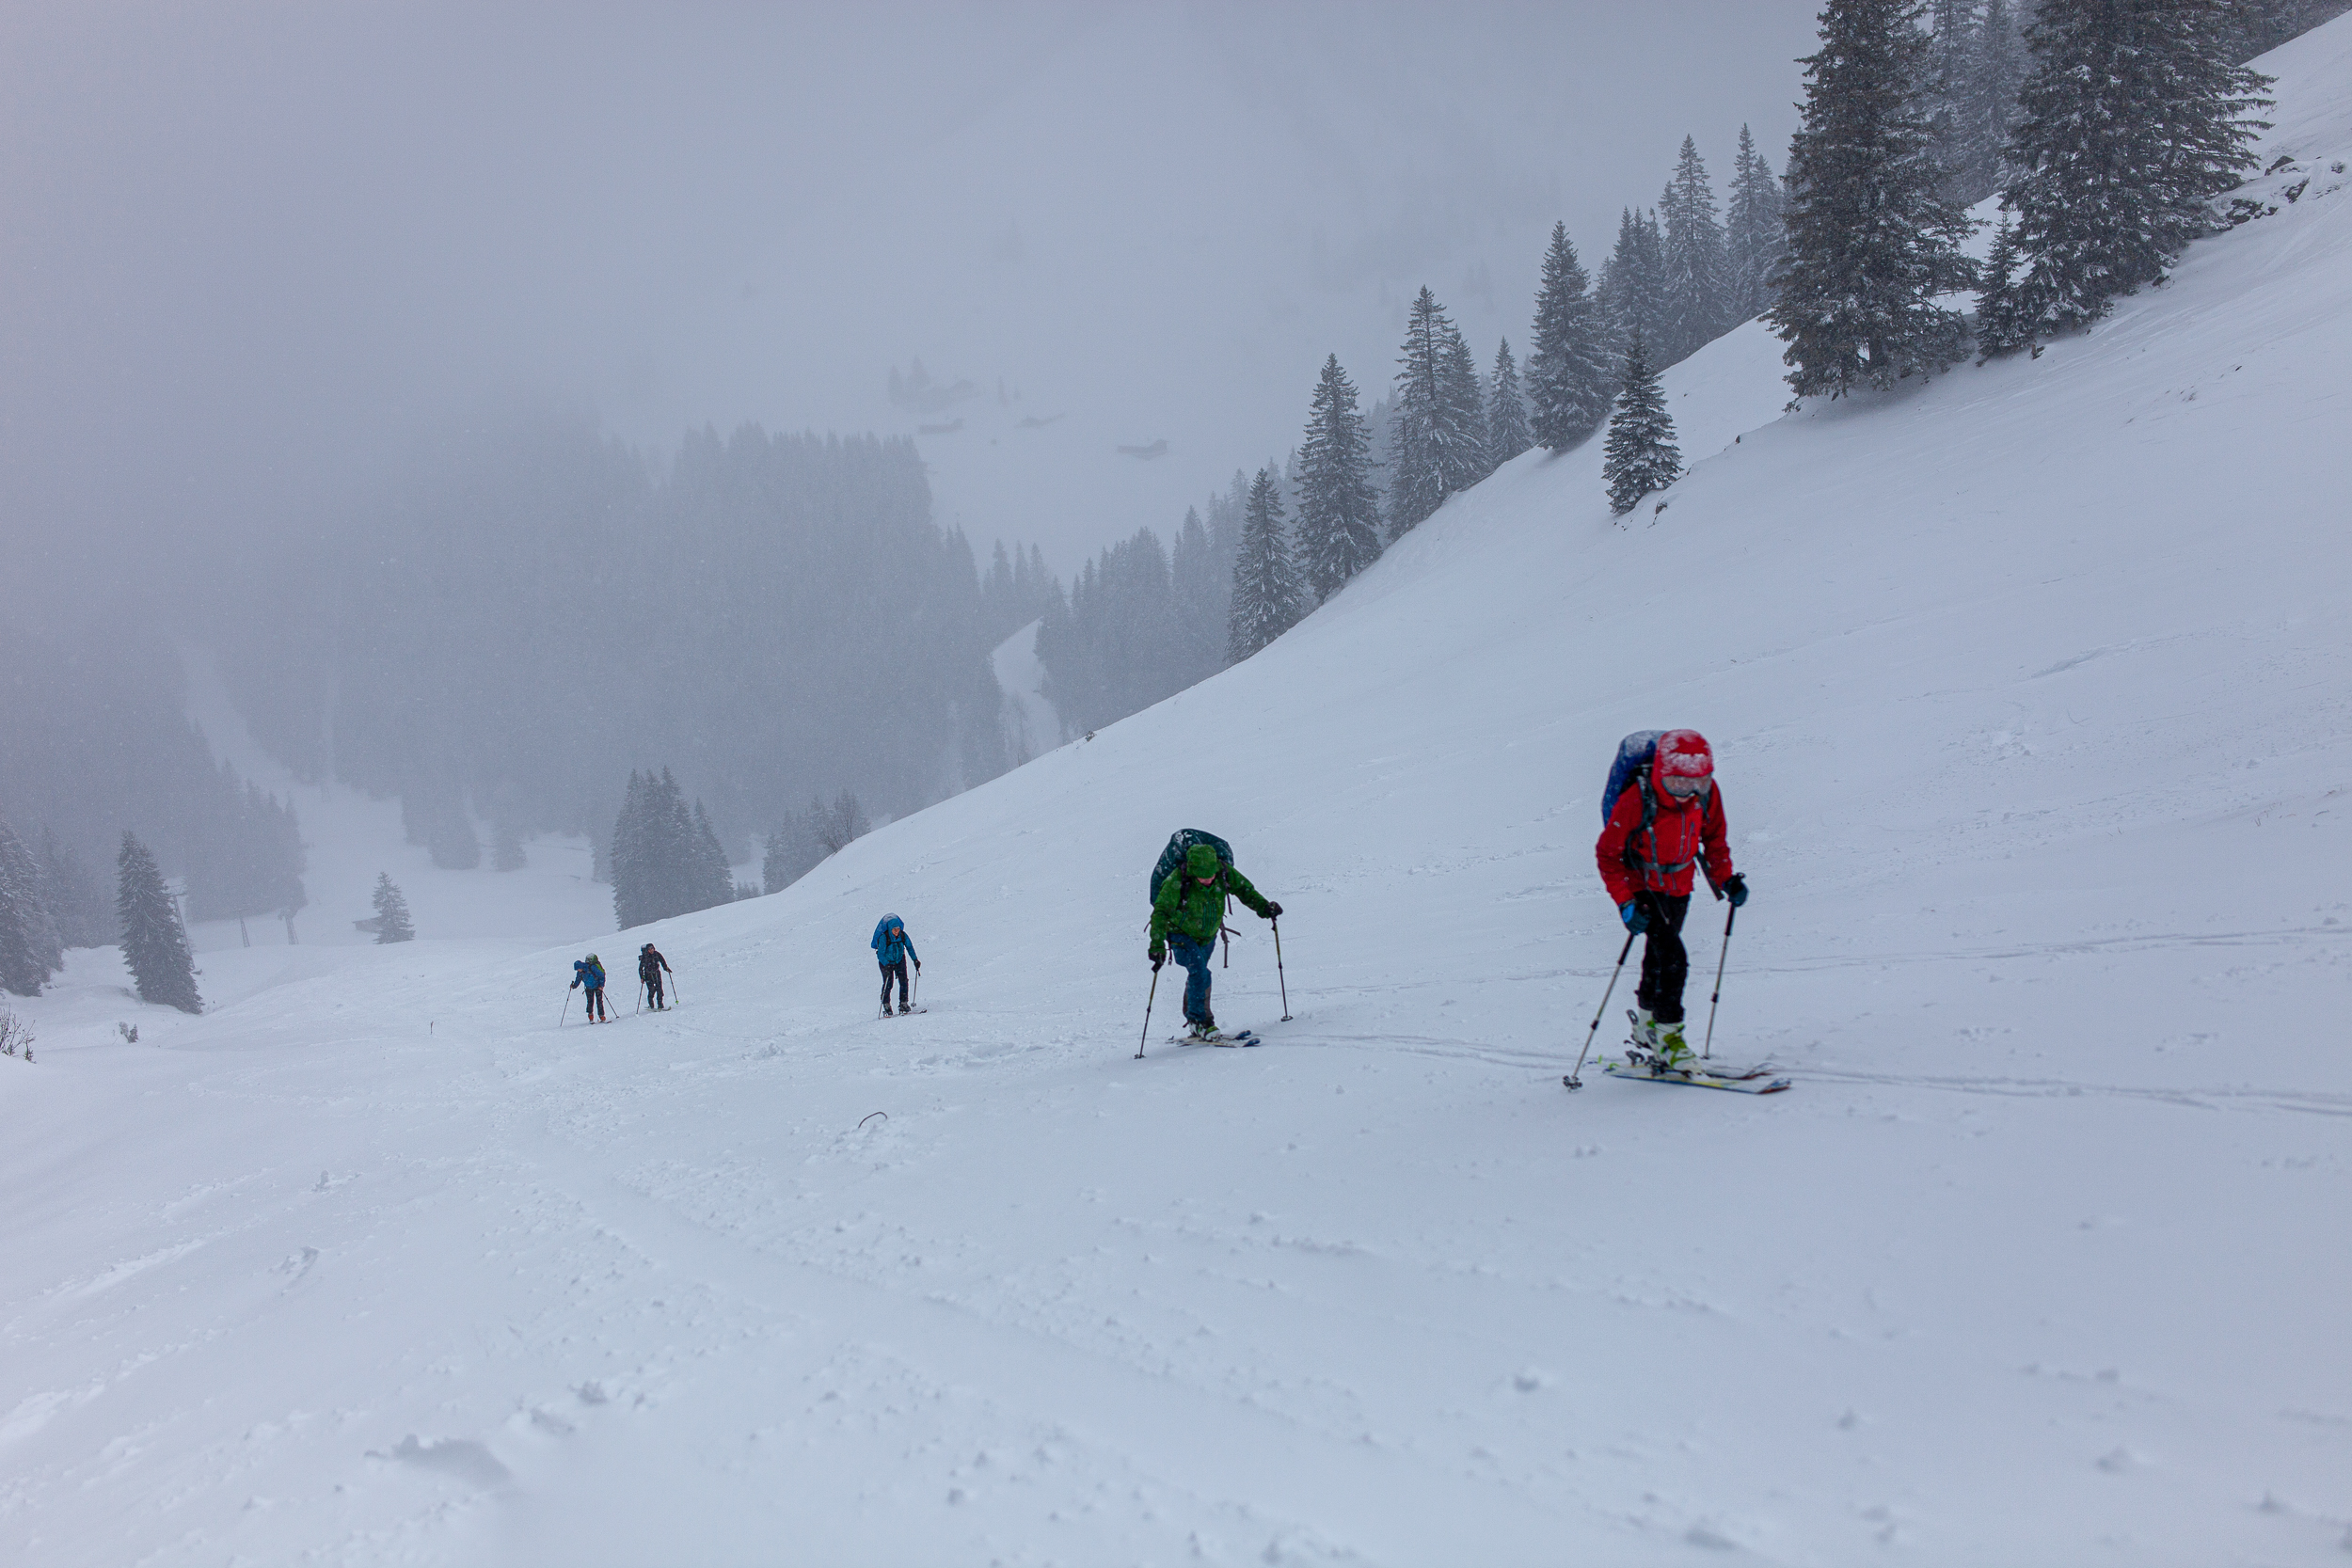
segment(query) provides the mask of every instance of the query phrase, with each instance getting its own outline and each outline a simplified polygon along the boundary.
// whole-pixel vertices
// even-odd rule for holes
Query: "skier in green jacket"
[[[1216,848],[1207,844],[1194,844],[1187,851],[1181,873],[1167,877],[1152,903],[1148,958],[1155,973],[1171,951],[1188,974],[1183,1007],[1193,1039],[1219,1041],[1223,1038],[1210,1010],[1211,962],[1229,896],[1236,898],[1263,918],[1274,921],[1282,912],[1280,904],[1265,899],[1235,867],[1222,863]]]

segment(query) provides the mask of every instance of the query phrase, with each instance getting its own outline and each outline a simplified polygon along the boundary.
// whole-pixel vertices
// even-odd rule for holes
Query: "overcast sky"
[[[161,559],[338,503],[419,433],[518,407],[576,409],[657,452],[700,423],[898,431],[963,420],[923,440],[943,522],[1043,544],[1057,571],[1143,523],[1168,531],[1188,499],[1295,443],[1322,355],[1336,351],[1369,396],[1387,384],[1411,292],[1430,283],[1487,361],[1502,332],[1522,355],[1537,259],[1556,217],[1597,272],[1624,203],[1653,201],[1688,131],[1723,190],[1742,120],[1781,168],[1813,25],[1812,0],[1557,0],[1549,5],[953,6],[8,4],[0,17],[0,530],[100,560]],[[968,377],[986,395],[930,415],[887,402],[886,372],[917,357],[943,383]]]

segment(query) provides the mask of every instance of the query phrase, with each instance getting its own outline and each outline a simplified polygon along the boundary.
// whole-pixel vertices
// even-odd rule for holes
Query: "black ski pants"
[[[1643,891],[1636,895],[1636,904],[1649,916],[1636,1001],[1661,1023],[1677,1023],[1684,1020],[1683,995],[1689,969],[1687,949],[1679,935],[1691,901],[1690,896]]]
[[[585,1008],[588,1017],[593,1020],[607,1017],[605,991],[601,985],[585,988]]]
[[[657,970],[651,973],[641,973],[641,980],[645,989],[651,1006],[658,1008],[664,1005],[664,990],[660,973]]]
[[[882,980],[881,1003],[886,1012],[889,1008],[892,985],[895,978],[898,991],[899,1005],[902,1008],[909,1005],[908,990],[908,965],[906,959],[902,958],[896,962],[881,965]]]

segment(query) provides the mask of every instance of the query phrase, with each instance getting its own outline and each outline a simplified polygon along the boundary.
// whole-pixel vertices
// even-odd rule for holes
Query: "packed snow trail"
[[[2176,280],[2044,354],[1783,419],[1776,342],[1743,328],[1666,376],[1691,476],[1620,529],[1601,502],[1597,450],[1522,459],[1444,510],[1275,647],[1196,689],[853,845],[785,894],[539,954],[466,941],[300,952],[328,971],[274,980],[287,949],[207,954],[208,1017],[137,1008],[107,954],[79,954],[58,993],[32,1003],[40,1063],[0,1062],[0,1543],[25,1562],[1679,1561],[1719,1547],[1774,1561],[2338,1563],[2352,1520],[2351,1268],[2352,1078],[2337,1028],[2352,976],[2352,655],[2342,521],[2352,338],[2352,199],[2327,171],[2352,153],[2352,20],[2284,49],[2271,143],[2318,170],[2297,202],[2192,250]],[[1798,1087],[1764,1098],[1561,1083],[1620,942],[1590,862],[1596,791],[1620,735],[1684,723],[1713,740],[1749,903],[1732,945],[1716,1052],[1780,1065]],[[1214,1006],[1263,1049],[1133,1052],[1146,990],[1144,879],[1170,830],[1196,824],[1230,837],[1242,871],[1282,905],[1293,1022],[1282,1025],[1266,928],[1245,917]],[[690,1006],[557,1030],[570,958],[653,938],[676,966]],[[922,935],[929,1012],[878,1026],[867,935],[887,908]],[[1711,944],[1722,907],[1699,900],[1691,939]]]

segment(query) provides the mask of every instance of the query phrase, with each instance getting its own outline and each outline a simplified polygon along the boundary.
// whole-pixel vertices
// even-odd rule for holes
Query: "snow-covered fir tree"
[[[1645,343],[1659,341],[1665,329],[1663,240],[1656,214],[1624,208],[1614,247],[1603,268],[1597,293],[1605,323],[1604,341],[1612,368],[1611,393],[1615,388],[1613,373],[1635,332],[1641,333]]]
[[[1371,483],[1372,456],[1369,433],[1360,413],[1357,388],[1332,354],[1318,376],[1298,456],[1297,563],[1316,602],[1327,599],[1379,556],[1381,546],[1376,497]]]
[[[1195,681],[1223,667],[1225,657],[1227,617],[1232,580],[1231,562],[1219,562],[1216,546],[1197,508],[1188,507],[1170,556],[1170,582],[1174,607],[1173,615],[1184,673]]]
[[[1270,466],[1260,470],[1249,490],[1234,572],[1229,636],[1229,661],[1237,662],[1249,657],[1295,625],[1306,610],[1304,587],[1283,523],[1283,507],[1276,476]]]
[[[1991,252],[1984,265],[1976,315],[1976,337],[1979,349],[1988,356],[2003,355],[2034,346],[2034,325],[2023,309],[2016,287],[2018,267],[2014,223],[2006,212],[2000,217]]]
[[[1411,307],[1396,383],[1395,415],[1391,431],[1390,538],[1399,537],[1434,513],[1448,496],[1474,483],[1486,473],[1484,408],[1475,367],[1464,341],[1429,289],[1423,285]]]
[[[1782,185],[1755,144],[1748,127],[1741,125],[1725,224],[1727,322],[1733,325],[1751,321],[1770,307],[1774,296],[1772,280],[1786,254]]]
[[[871,831],[866,813],[856,796],[844,788],[830,804],[813,797],[808,813],[815,840],[827,855],[835,853]]]
[[[5,819],[0,819],[0,989],[26,996],[38,995],[52,974],[63,966],[63,954],[56,925],[42,896],[43,879],[39,863]]]
[[[1972,203],[1997,190],[2005,182],[2007,150],[2020,117],[2019,95],[2030,63],[2023,27],[2033,0],[1986,0],[1977,25],[1967,94],[1962,105],[1963,144],[1975,161],[1956,193]]]
[[[413,941],[415,934],[411,915],[404,895],[386,872],[380,872],[373,895],[374,940],[377,944],[388,944]]]
[[[1650,347],[1661,366],[1678,362],[1718,335],[1727,324],[1728,285],[1724,241],[1708,176],[1692,137],[1685,135],[1673,176],[1662,193],[1657,210],[1662,232],[1662,285],[1661,339]]]
[[[1673,422],[1662,395],[1657,371],[1647,363],[1642,336],[1636,331],[1629,342],[1606,440],[1603,473],[1613,513],[1621,515],[1632,509],[1645,496],[1669,486],[1682,472]]]
[[[1973,204],[1991,189],[1969,192],[1984,166],[1988,150],[1978,145],[1969,111],[1978,57],[1979,0],[1927,0],[1928,38],[1918,89],[1920,110],[1929,127],[1931,155],[1943,173],[1945,193],[1963,206]]]
[[[690,809],[673,774],[666,767],[659,774],[632,772],[612,834],[610,860],[616,922],[625,929],[731,901],[735,894],[725,857],[700,800]]]
[[[54,919],[61,944],[68,949],[114,945],[119,934],[101,887],[79,856],[44,827],[41,852],[43,902]]]
[[[1792,142],[1788,178],[1788,257],[1771,320],[1788,346],[1789,383],[1799,396],[1842,393],[1946,368],[1966,350],[1966,323],[1937,297],[1973,283],[1973,269],[1960,246],[1970,227],[1964,210],[1947,197],[1917,94],[1929,41],[1919,28],[1920,0],[1828,0],[1820,15],[1820,48],[1806,58],[1803,126]]]
[[[698,799],[693,804],[691,852],[687,870],[687,912],[729,902],[735,898],[735,885],[728,858],[702,801]]]
[[[1605,344],[1606,331],[1601,313],[1563,223],[1556,222],[1542,265],[1527,373],[1531,431],[1534,439],[1554,451],[1564,451],[1586,438],[1607,415],[1613,378]]]
[[[2106,313],[2115,298],[2163,278],[2169,266],[2204,224],[2206,200],[2235,183],[2255,162],[2249,149],[2268,79],[2231,60],[2232,37],[2214,0],[2074,0],[2042,8],[2027,31],[2035,66],[2020,95],[2021,119],[2007,151],[2010,175],[2002,204],[2015,214],[2018,272],[2010,293],[2022,333],[2039,339],[2088,325]]]
[[[1528,451],[1534,445],[1518,371],[1505,338],[1500,341],[1487,388],[1486,412],[1487,465],[1490,470]]]
[[[133,974],[137,996],[143,1001],[198,1014],[203,1010],[187,937],[179,911],[151,852],[129,831],[124,832],[119,854],[117,912],[124,958]]]

